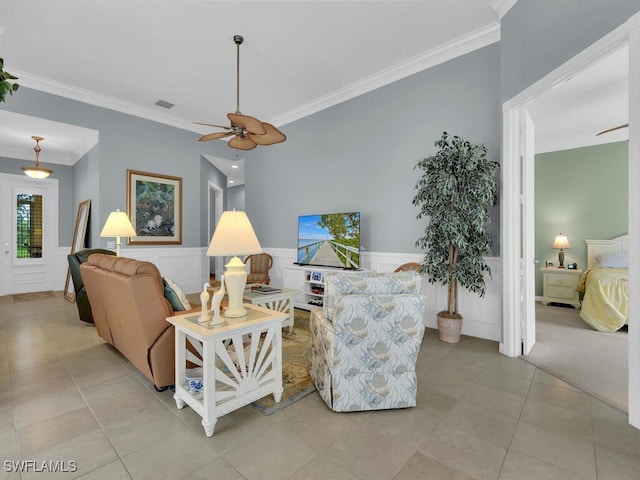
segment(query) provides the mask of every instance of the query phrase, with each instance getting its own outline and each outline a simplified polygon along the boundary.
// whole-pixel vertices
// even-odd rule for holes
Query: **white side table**
[[[293,329],[294,323],[294,298],[301,292],[294,289],[282,288],[281,292],[270,294],[261,294],[253,292],[249,289],[246,289],[244,293],[244,300],[255,305],[260,305],[275,311],[286,313],[287,317],[283,323],[283,327],[288,327],[290,333]]]
[[[547,305],[552,302],[572,305],[575,308],[579,309],[581,305],[579,297],[579,293],[576,289],[583,271],[580,269],[572,269],[552,267],[544,267],[540,269],[543,274],[543,297],[541,303]]]
[[[202,424],[208,437],[212,437],[217,418],[270,394],[274,394],[274,401],[279,402],[283,391],[282,378],[282,321],[288,316],[284,313],[252,305],[245,305],[248,312],[246,317],[228,318],[222,326],[212,327],[198,323],[199,312],[168,317],[167,321],[175,326],[175,392],[174,397],[178,410],[188,405],[202,417]],[[203,390],[198,395],[190,392],[185,381],[187,360],[203,367]],[[188,341],[202,358],[199,358],[186,348]],[[230,351],[241,352],[245,354],[230,355]]]

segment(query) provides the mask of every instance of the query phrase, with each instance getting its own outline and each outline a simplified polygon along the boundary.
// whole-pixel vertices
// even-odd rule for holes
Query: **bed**
[[[610,240],[584,240],[587,244],[587,270],[582,274],[577,289],[584,293],[580,317],[595,330],[605,332],[614,332],[618,330],[628,322],[627,312],[628,304],[628,259],[627,255],[628,235],[624,235]]]

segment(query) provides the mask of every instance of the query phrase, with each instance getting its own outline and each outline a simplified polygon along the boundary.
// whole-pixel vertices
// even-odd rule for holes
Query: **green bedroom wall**
[[[539,262],[536,274],[536,296],[542,296],[542,277],[539,269],[548,261],[558,264],[558,251],[552,248],[553,238],[561,232],[567,235],[571,248],[565,251],[565,265],[576,262],[583,270],[586,266],[586,239],[607,239],[628,233],[628,141],[540,154],[535,156],[535,232],[536,258]]]

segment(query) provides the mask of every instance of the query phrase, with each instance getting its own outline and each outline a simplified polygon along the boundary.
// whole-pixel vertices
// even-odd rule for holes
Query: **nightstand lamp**
[[[561,233],[557,237],[556,235],[552,248],[555,249],[560,249],[558,256],[559,264],[559,268],[564,268],[564,253],[563,249],[567,249],[571,247],[570,246],[567,236]]]

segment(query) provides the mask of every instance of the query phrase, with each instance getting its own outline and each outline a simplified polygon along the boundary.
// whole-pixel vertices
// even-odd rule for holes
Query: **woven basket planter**
[[[457,318],[452,318],[446,314],[448,312],[439,312],[437,316],[438,331],[440,340],[447,343],[459,343],[461,338],[462,316],[458,315]]]

